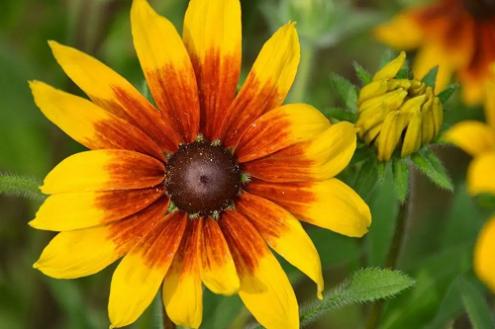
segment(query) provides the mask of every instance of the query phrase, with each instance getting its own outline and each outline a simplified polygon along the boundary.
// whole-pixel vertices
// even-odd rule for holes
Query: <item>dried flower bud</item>
[[[377,149],[379,161],[386,161],[390,159],[395,149],[399,149],[402,157],[412,154],[433,140],[439,132],[443,119],[443,108],[441,102],[435,94],[433,88],[418,80],[410,79],[398,79],[396,76],[404,64],[406,59],[405,53],[403,51],[398,57],[391,61],[375,74],[372,81],[360,90],[359,99],[359,117],[356,124],[360,138],[367,144],[374,144]]]

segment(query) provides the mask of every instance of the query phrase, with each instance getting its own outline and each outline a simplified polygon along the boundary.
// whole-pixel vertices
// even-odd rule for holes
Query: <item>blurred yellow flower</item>
[[[495,59],[495,2],[485,0],[439,0],[434,4],[412,8],[401,13],[390,21],[378,27],[374,32],[377,38],[391,47],[402,50],[408,50],[419,49],[413,68],[415,75],[420,78],[426,74],[432,67],[439,65],[440,67],[438,78],[437,91],[443,89],[455,72],[463,87],[463,94],[465,102],[469,104],[475,104],[481,102],[483,97],[483,87],[488,75],[488,67]]]
[[[433,88],[420,81],[412,79],[398,79],[396,76],[405,63],[406,57],[403,51],[399,56],[384,66],[380,71],[376,73],[371,82],[363,87],[360,91],[358,103],[359,107],[359,116],[356,125],[359,137],[369,144],[375,144],[379,161],[386,161],[390,159],[395,149],[401,149],[400,154],[404,156],[410,155],[432,141],[439,131],[443,120],[443,110],[441,102],[435,95]]]
[[[474,264],[476,273],[481,280],[495,293],[495,215],[485,225],[480,234],[476,245],[474,259]]]
[[[486,105],[485,110],[487,123],[476,121],[464,121],[457,124],[447,131],[444,137],[445,140],[454,144],[462,149],[466,152],[474,157],[473,161],[469,165],[467,177],[469,194],[476,195],[486,193],[495,195],[495,93],[493,93],[495,86],[495,79],[491,78],[486,85],[487,90]],[[484,227],[479,237],[475,251],[475,269],[478,276],[495,292],[495,216]]]

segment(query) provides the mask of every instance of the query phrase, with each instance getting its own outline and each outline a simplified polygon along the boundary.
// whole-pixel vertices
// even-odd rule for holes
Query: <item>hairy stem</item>
[[[409,212],[410,200],[410,196],[404,202],[400,204],[395,230],[385,263],[385,267],[395,269],[399,261],[407,231],[407,220]],[[383,310],[385,301],[383,299],[372,304],[370,309],[366,327],[366,329],[374,329],[378,328],[380,320]],[[411,194],[412,186],[413,182],[411,173],[410,178],[410,185],[409,195]]]
[[[10,174],[0,173],[0,194],[12,196],[17,196],[22,197],[33,200],[39,201],[43,199],[44,197],[39,189],[40,182],[37,180],[30,177],[26,177]]]

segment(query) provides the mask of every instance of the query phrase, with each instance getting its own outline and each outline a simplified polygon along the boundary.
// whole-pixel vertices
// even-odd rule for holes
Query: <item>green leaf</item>
[[[442,104],[445,104],[450,98],[459,88],[459,84],[455,83],[449,85],[436,96],[440,99],[440,100]]]
[[[378,164],[375,158],[371,157],[364,161],[361,166],[359,170],[354,184],[358,193],[365,197],[373,191],[377,184],[379,180],[379,175]]]
[[[422,172],[433,182],[440,187],[447,190],[452,191],[454,189],[452,181],[448,175],[446,170],[441,162],[438,158],[429,148],[425,148],[425,149],[416,153],[411,156],[411,159],[416,167]]]
[[[435,88],[438,71],[439,67],[438,66],[434,66],[423,78],[422,81],[427,85],[433,88]]]
[[[362,66],[357,62],[355,60],[353,63],[353,66],[357,76],[363,85],[365,85],[371,82],[372,81],[372,77],[370,73]]]
[[[396,219],[399,207],[399,203],[395,201],[395,195],[393,183],[392,169],[386,172],[385,179],[376,187],[369,201],[366,200],[371,209],[372,217],[374,220],[366,237],[366,253],[368,262],[368,266],[384,266],[396,226]]]
[[[372,302],[378,300],[392,298],[404,290],[413,286],[415,282],[408,276],[399,271],[376,268],[367,268],[358,271],[332,291],[327,293],[322,301],[317,301],[302,308],[301,313],[301,326],[305,326],[311,323],[329,311],[348,305],[352,304]]]
[[[407,159],[400,158],[402,159],[394,159],[393,164],[394,190],[398,199],[402,204],[406,200],[408,192],[409,185],[409,169]]]
[[[330,76],[330,80],[333,88],[341,99],[346,107],[354,113],[358,112],[357,111],[357,90],[355,86],[348,80],[341,76],[333,72]]]
[[[489,306],[488,306],[486,298],[483,296],[474,284],[466,280],[464,280],[462,287],[462,300],[466,311],[473,327],[473,329],[490,329],[495,328],[495,321],[492,314]]]
[[[426,325],[423,329],[430,329],[443,328],[447,327],[447,323],[458,316],[462,313],[462,302],[459,297],[459,288],[461,280],[459,277],[458,279],[453,281],[448,288],[436,312],[435,316],[431,322]]]
[[[355,113],[349,111],[341,108],[335,107],[328,107],[330,108],[326,108],[321,112],[324,114],[328,117],[336,119],[340,121],[346,121],[355,122],[357,118]]]
[[[411,73],[409,65],[409,62],[406,60],[404,64],[397,74],[396,77],[398,79],[410,79],[411,77]]]
[[[41,193],[39,189],[40,183],[38,180],[28,177],[16,176],[18,175],[4,174],[0,173],[0,194],[16,196],[34,200],[38,201],[43,200],[44,197]]]

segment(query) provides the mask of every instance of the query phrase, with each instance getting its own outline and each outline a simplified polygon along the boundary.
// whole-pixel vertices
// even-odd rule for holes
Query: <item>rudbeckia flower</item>
[[[134,45],[155,105],[151,103],[122,77],[97,60],[73,48],[50,42],[55,57],[65,72],[88,96],[90,100],[66,93],[41,82],[30,82],[35,101],[46,117],[71,137],[91,150],[70,156],[55,167],[44,180],[42,191],[49,195],[30,224],[35,228],[60,232],[50,242],[34,266],[50,277],[68,279],[94,274],[122,257],[112,277],[108,309],[111,327],[121,327],[134,322],[150,304],[161,287],[165,309],[172,321],[185,327],[198,328],[202,320],[202,299],[203,285],[217,294],[237,294],[259,323],[267,328],[299,328],[298,305],[289,280],[269,247],[316,282],[319,298],[324,290],[319,254],[297,219],[352,237],[360,237],[366,233],[371,219],[369,208],[352,189],[334,177],[349,163],[356,146],[355,130],[350,123],[331,124],[316,108],[303,104],[282,105],[296,74],[300,53],[298,37],[293,22],[281,27],[264,45],[240,90],[236,92],[241,64],[241,13],[239,0],[191,0],[185,16],[182,39],[170,22],[156,13],[145,0],[133,0],[131,22]]]
[[[467,153],[474,157],[468,168],[467,178],[468,190],[471,195],[490,194],[495,195],[495,95],[493,91],[495,87],[495,80],[490,79],[487,85],[487,96],[485,110],[487,123],[476,121],[464,121],[455,125],[446,132],[444,136],[445,140],[459,147]],[[495,292],[495,218],[492,218],[485,226],[480,234],[475,251],[475,270],[479,277],[483,281]]]
[[[377,38],[388,45],[397,49],[406,50],[419,49],[413,68],[416,76],[421,78],[433,67],[439,65],[438,90],[442,90],[455,72],[463,87],[463,94],[465,102],[469,104],[475,104],[481,102],[483,95],[484,85],[488,77],[489,66],[495,59],[495,2],[487,0],[438,0],[434,4],[417,7],[407,10],[399,14],[389,22],[378,27],[375,32]]]
[[[437,136],[443,121],[443,108],[441,102],[435,95],[433,88],[420,81],[412,79],[400,79],[396,77],[400,70],[405,64],[406,56],[403,51],[399,56],[391,61],[375,74],[371,82],[360,90],[358,102],[359,114],[356,126],[360,137],[367,144],[375,144],[377,151],[377,156],[380,161],[389,161],[396,149],[400,149],[400,156],[404,157],[418,151],[422,146],[431,142]]]

